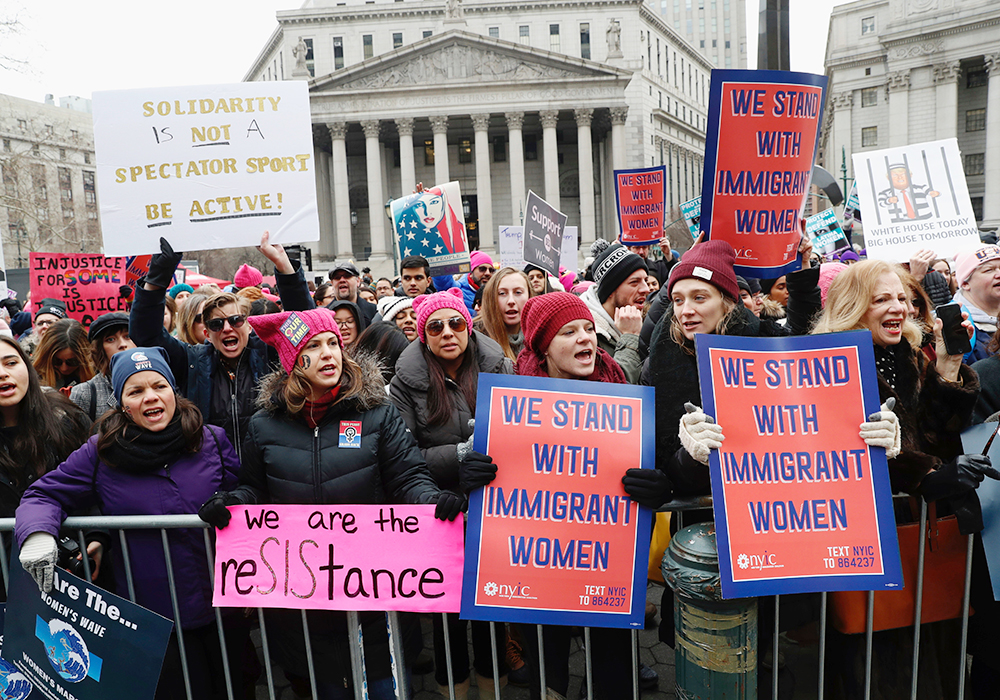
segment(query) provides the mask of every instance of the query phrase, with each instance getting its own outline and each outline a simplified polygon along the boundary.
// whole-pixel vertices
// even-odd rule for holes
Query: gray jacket
[[[103,374],[97,374],[86,382],[73,386],[70,395],[70,399],[89,416],[91,421],[95,421],[108,411],[117,408],[118,404],[113,395],[113,389],[109,378]]]

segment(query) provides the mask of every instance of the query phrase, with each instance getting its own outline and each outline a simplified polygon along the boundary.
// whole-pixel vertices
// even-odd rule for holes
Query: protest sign
[[[498,231],[498,237],[497,241],[501,267],[513,267],[522,271],[527,263],[522,259],[523,246],[522,240],[523,234],[523,226],[499,226]],[[578,226],[566,226],[563,231],[560,260],[560,265],[569,269],[576,269],[578,242]]]
[[[264,230],[271,231],[270,243],[281,244],[319,240],[315,171],[307,85],[301,81],[277,81],[96,92],[93,96],[94,130],[104,249],[106,254],[129,255],[157,252],[161,235],[167,238],[176,250],[188,251],[257,245]]]
[[[849,240],[855,221],[861,221],[862,219],[859,210],[860,205],[859,203],[857,187],[857,182],[855,179],[852,183],[847,199],[845,200],[843,214],[843,223],[842,227]]]
[[[134,288],[137,281],[148,273],[152,255],[139,255],[137,256],[127,256],[126,261],[126,280],[125,284]]]
[[[922,249],[932,249],[940,258],[953,257],[955,253],[981,246],[976,219],[968,192],[957,140],[952,138],[943,140],[852,154],[862,216],[865,226],[864,235],[868,257],[899,262],[908,261],[912,254]]]
[[[16,548],[11,558],[9,595],[4,623],[3,660],[17,669],[24,681],[38,691],[38,698],[89,700],[105,700],[112,698],[150,699],[154,697],[167,644],[173,625],[172,621],[108,592],[61,569],[56,568],[54,586],[50,593],[41,592],[33,578],[21,568]],[[9,697],[26,698],[26,694]]]
[[[830,208],[806,219],[806,233],[812,243],[814,252],[823,256],[828,260],[832,259],[839,251],[850,249],[850,245],[844,233],[834,209]]]
[[[701,195],[680,204],[681,213],[686,223],[693,238],[696,240],[700,233],[701,201]]]
[[[19,669],[6,659],[0,658],[0,699],[5,700],[23,700],[29,696],[33,688],[29,680]],[[0,604],[0,648],[2,648],[3,637],[2,633],[5,615],[5,604]]]
[[[986,477],[979,485],[976,492],[981,505],[984,528],[981,533],[982,542],[986,557],[994,599],[1000,602],[1000,481]],[[982,454],[987,443],[998,427],[995,421],[972,426],[961,434],[963,449],[966,454]],[[990,458],[994,467],[1000,465],[1000,438],[994,439],[987,454]]]
[[[661,165],[655,167],[614,171],[616,201],[620,234],[618,239],[625,245],[646,245],[656,243],[664,236],[664,209],[666,197],[666,167]]]
[[[611,627],[643,627],[651,510],[637,506],[625,493],[620,480],[628,468],[654,468],[654,405],[652,388],[584,381],[480,374],[474,448],[491,456],[500,467],[495,481],[470,495],[461,617],[471,619]]]
[[[523,249],[522,256],[525,261],[539,267],[554,277],[559,277],[559,264],[561,253],[561,244],[566,223],[568,217],[550,205],[529,189],[526,205],[526,216],[522,241]]]
[[[713,416],[726,434],[722,449],[711,451],[710,465],[723,598],[822,591],[898,589],[903,583],[885,450],[869,447],[859,436],[859,425],[880,406],[872,340],[868,330],[843,333],[787,338],[754,338],[711,334],[695,336],[704,413]]]
[[[462,519],[451,522],[434,519],[434,505],[398,505],[276,505],[231,507],[232,522],[217,534],[213,604],[219,607],[251,607],[366,611],[457,612],[460,606],[462,571]],[[341,435],[342,440],[351,441],[350,435]]]
[[[728,241],[736,251],[736,273],[745,277],[776,278],[801,268],[797,253],[800,234],[799,222],[808,194],[822,116],[827,78],[823,76],[781,71],[712,70],[700,223],[709,238]]]
[[[431,277],[447,274],[466,273],[470,271],[470,254],[460,191],[458,182],[448,182],[392,201],[391,210],[398,249],[402,258],[412,255],[424,256],[428,261]]]
[[[126,284],[126,257],[110,257],[94,254],[29,253],[31,295],[34,300],[49,298],[61,300],[65,303],[69,317],[78,320],[87,328],[101,314],[118,311],[128,312],[127,301],[120,297],[119,286]]]

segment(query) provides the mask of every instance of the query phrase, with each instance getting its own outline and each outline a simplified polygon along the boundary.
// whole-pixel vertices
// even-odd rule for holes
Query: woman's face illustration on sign
[[[443,220],[445,211],[445,200],[444,195],[440,193],[436,193],[432,191],[425,191],[414,205],[419,211],[420,221],[428,228],[434,228]]]

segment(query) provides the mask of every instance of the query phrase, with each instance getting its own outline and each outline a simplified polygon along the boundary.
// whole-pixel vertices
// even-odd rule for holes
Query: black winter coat
[[[390,396],[415,437],[435,481],[442,489],[458,490],[459,463],[456,446],[472,437],[473,429],[468,422],[476,417],[456,384],[450,378],[446,381],[453,408],[451,419],[443,425],[428,425],[428,393],[430,385],[429,373],[422,343],[412,342],[401,354],[396,365],[396,373],[390,384]],[[478,371],[482,373],[513,374],[513,364],[505,355],[497,342],[473,330],[466,352],[476,352]]]

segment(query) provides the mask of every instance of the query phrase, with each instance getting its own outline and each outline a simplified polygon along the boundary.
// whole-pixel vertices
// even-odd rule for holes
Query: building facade
[[[578,226],[583,248],[597,237],[617,237],[613,169],[666,165],[668,195],[672,207],[699,194],[711,64],[642,0],[535,0],[515,5],[487,0],[370,0],[324,5],[312,2],[298,10],[277,12],[278,26],[244,79],[249,80],[309,79],[321,231],[317,254],[328,259],[360,258],[379,263],[393,255],[392,229],[385,214],[385,201],[411,193],[415,185],[459,181],[472,246],[494,252],[497,227],[522,224],[525,197],[529,188],[568,214],[570,226]]]
[[[89,100],[62,97],[63,107],[56,107],[49,98],[45,104],[0,94],[0,167],[3,187],[0,191],[0,228],[6,265],[10,267],[27,267],[29,251],[88,252],[102,249],[95,178],[96,166],[92,117],[86,110]]]
[[[669,26],[703,54],[716,68],[746,69],[748,65],[746,15],[746,0],[650,0],[651,4],[658,10]]]
[[[958,138],[973,207],[981,229],[997,229],[1000,221],[1000,127],[1000,4],[993,0],[862,0],[833,8],[830,22],[825,62],[829,83],[827,113],[821,143],[820,163],[838,177],[853,178],[851,153],[954,137]]]

